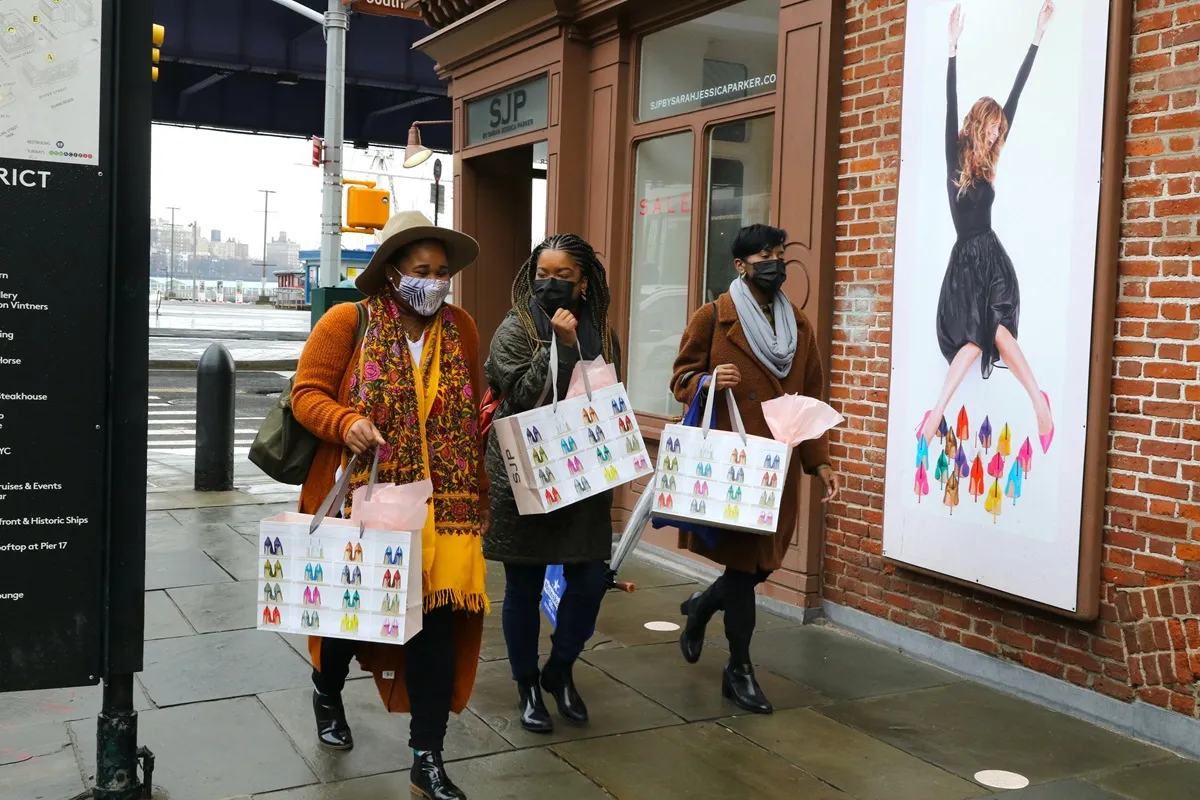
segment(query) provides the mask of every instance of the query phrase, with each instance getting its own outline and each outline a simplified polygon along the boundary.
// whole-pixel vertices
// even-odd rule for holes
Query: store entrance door
[[[460,195],[462,231],[476,238],[480,245],[480,256],[475,266],[463,272],[460,290],[461,303],[475,319],[479,329],[481,351],[485,358],[492,336],[511,306],[511,287],[518,270],[530,256],[532,238],[540,239],[545,227],[545,170],[534,168],[537,145],[529,144],[483,155],[463,158]],[[539,212],[535,221],[535,206]]]

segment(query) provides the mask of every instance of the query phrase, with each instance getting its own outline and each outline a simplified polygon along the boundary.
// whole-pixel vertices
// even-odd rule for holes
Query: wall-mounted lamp
[[[428,125],[451,124],[452,120],[435,120],[431,121],[419,121],[412,124],[409,131],[408,142],[405,150],[403,168],[412,168],[424,163],[434,152],[422,144],[419,127]]]

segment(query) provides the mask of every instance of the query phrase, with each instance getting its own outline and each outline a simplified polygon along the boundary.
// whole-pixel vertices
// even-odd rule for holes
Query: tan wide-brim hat
[[[476,261],[479,254],[479,246],[476,240],[466,234],[435,225],[420,211],[402,211],[391,217],[382,230],[382,240],[366,268],[355,280],[355,287],[365,295],[370,296],[378,292],[387,282],[386,270],[388,263],[398,251],[408,244],[423,240],[437,240],[442,242],[446,251],[450,272],[452,276]]]

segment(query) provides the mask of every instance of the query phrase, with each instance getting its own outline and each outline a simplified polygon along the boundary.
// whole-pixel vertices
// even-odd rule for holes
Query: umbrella
[[[640,541],[645,527],[649,523],[654,500],[654,493],[647,489],[640,496],[621,535],[610,563],[609,578],[609,587],[631,592],[635,588],[632,583],[616,581],[616,576],[626,559]]]

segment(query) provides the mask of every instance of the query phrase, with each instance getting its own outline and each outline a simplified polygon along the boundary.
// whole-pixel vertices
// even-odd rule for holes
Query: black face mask
[[[772,296],[781,288],[786,279],[786,264],[781,258],[756,262],[752,264],[753,276],[749,280],[759,289]]]
[[[550,316],[560,309],[571,308],[574,304],[574,293],[577,283],[555,278],[534,280],[533,291],[534,297],[539,306]]]

